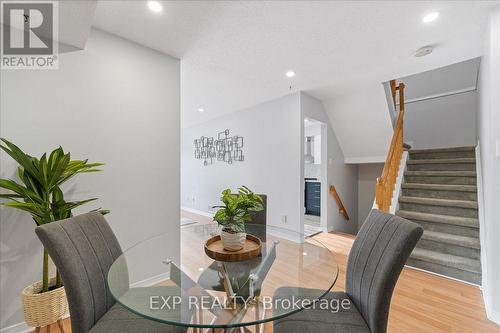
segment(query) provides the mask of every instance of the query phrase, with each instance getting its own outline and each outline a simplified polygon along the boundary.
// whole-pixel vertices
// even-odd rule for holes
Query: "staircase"
[[[475,147],[458,147],[454,148],[418,150],[410,150],[402,188],[402,195],[399,199],[399,209],[395,214],[420,224],[424,229],[424,233],[407,263],[408,265],[476,284],[481,284],[480,250],[476,174]]]

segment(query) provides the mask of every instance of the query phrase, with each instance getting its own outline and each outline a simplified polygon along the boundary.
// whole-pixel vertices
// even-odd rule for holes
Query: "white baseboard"
[[[164,281],[170,277],[170,273],[166,272],[137,282],[131,284],[130,287],[148,287],[156,284],[160,282]],[[17,324],[7,327],[0,329],[0,333],[26,333],[33,332],[34,328],[29,326],[24,322],[22,322]]]
[[[3,328],[0,329],[0,333],[26,333],[33,332],[35,328],[28,326],[25,322],[21,322],[21,323],[16,324]],[[65,319],[69,317],[69,314],[62,318]]]
[[[384,163],[386,159],[386,156],[369,156],[365,157],[350,157],[344,158],[344,163],[347,164],[354,164],[373,163]]]
[[[480,235],[480,246],[482,250],[480,254],[482,274],[482,284],[484,288],[483,292],[486,305],[488,307],[486,300],[488,296],[488,279],[487,281],[488,273],[488,261],[486,247],[486,239],[487,229],[485,224],[486,222],[484,208],[484,197],[483,186],[482,173],[481,154],[480,143],[478,142],[475,150],[476,160],[476,168],[477,182],[476,180],[477,188],[478,210],[479,227]]]
[[[0,333],[26,333],[31,332],[34,330],[33,328],[28,326],[25,322],[23,322],[11,326],[0,329]]]
[[[423,269],[409,265],[405,264],[405,267],[428,273],[434,275],[441,277],[459,282],[470,285],[474,287],[476,287],[482,290],[482,288],[481,286],[474,283],[462,280],[452,277],[444,275],[434,272]]]
[[[154,285],[167,279],[170,277],[170,273],[166,272],[137,282],[131,284],[130,287],[148,287]],[[17,324],[7,327],[0,329],[0,333],[28,333],[34,331],[34,327],[30,327],[24,322],[22,322]]]
[[[401,159],[397,177],[393,192],[392,200],[390,208],[390,213],[394,215],[399,208],[399,199],[402,193],[401,189],[404,177],[404,173],[406,170],[407,163],[409,154],[408,151],[403,151],[403,153]]]
[[[488,317],[488,319],[500,326],[500,312],[494,311],[492,311]]]
[[[486,248],[486,237],[487,231],[485,214],[484,209],[484,194],[482,174],[481,151],[480,143],[478,142],[475,150],[476,160],[477,187],[478,203],[478,217],[480,225],[480,235],[481,257],[482,279],[482,292],[485,305],[486,314],[488,319],[496,324],[500,325],[500,313],[494,310],[493,309],[490,300],[490,294],[488,280],[488,258]]]
[[[192,208],[187,207],[185,206],[181,206],[181,210],[183,210],[192,213],[207,217],[211,218],[215,215],[214,214],[206,211],[199,210]]]
[[[140,287],[149,287],[166,280],[170,278],[170,274],[171,273],[167,272],[139,281],[133,283],[129,286],[133,288]]]
[[[491,304],[491,299],[490,301],[489,296],[487,288],[482,288],[483,299],[485,304],[485,309],[487,318],[498,325],[500,325],[500,312],[494,310]]]

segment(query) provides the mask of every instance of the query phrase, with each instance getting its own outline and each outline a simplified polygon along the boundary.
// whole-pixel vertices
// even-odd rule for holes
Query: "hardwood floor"
[[[391,304],[388,332],[393,333],[443,333],[447,332],[480,333],[500,332],[500,327],[487,319],[484,306],[481,290],[477,287],[464,283],[438,276],[411,268],[405,266],[397,283]],[[337,233],[323,233],[314,237],[334,252],[340,268],[340,276],[333,290],[344,290],[345,270],[348,254],[354,240],[353,236]]]
[[[485,312],[481,290],[477,287],[407,267],[405,267],[399,279],[392,299],[388,329],[388,333],[500,333],[500,327],[487,319]],[[322,243],[335,253],[335,257],[339,267],[339,277],[333,290],[344,290],[345,273],[348,255],[355,236],[339,233],[322,233],[313,237]],[[204,223],[210,222],[211,219],[183,211],[182,216]],[[67,333],[71,333],[69,320],[65,320],[65,329]],[[59,333],[58,328],[53,324],[50,333]],[[268,324],[265,329],[266,333],[272,332],[272,324]],[[42,329],[43,333],[47,332]]]
[[[45,327],[41,328],[40,333],[59,333],[61,332],[59,329],[57,324],[55,323],[51,325],[49,326],[51,327]],[[71,326],[69,318],[63,320],[63,328],[65,332],[66,333],[71,333]],[[34,332],[36,331],[31,331]]]

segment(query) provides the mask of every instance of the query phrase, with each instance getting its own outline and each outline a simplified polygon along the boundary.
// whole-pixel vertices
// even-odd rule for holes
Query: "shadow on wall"
[[[361,227],[372,208],[374,201],[375,195],[375,191],[376,179],[381,175],[384,165],[383,163],[369,163],[367,164],[358,164],[358,169],[358,231]]]
[[[0,307],[2,310],[2,316],[0,319],[0,327],[4,328],[10,323],[18,321],[18,317],[22,317],[21,295],[22,289],[13,288],[13,286],[27,286],[33,283],[32,276],[38,276],[41,281],[42,271],[42,246],[36,237],[34,231],[34,222],[27,213],[19,212],[7,207],[0,207],[0,288],[2,292],[0,303]]]

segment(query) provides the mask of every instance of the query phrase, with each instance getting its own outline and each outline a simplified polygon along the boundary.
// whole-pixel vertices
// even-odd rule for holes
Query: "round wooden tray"
[[[211,258],[218,261],[233,262],[247,260],[259,256],[261,253],[261,241],[258,237],[248,234],[247,233],[245,242],[242,249],[237,251],[228,251],[224,249],[220,235],[215,236],[207,240],[204,247],[205,249],[205,253]]]

